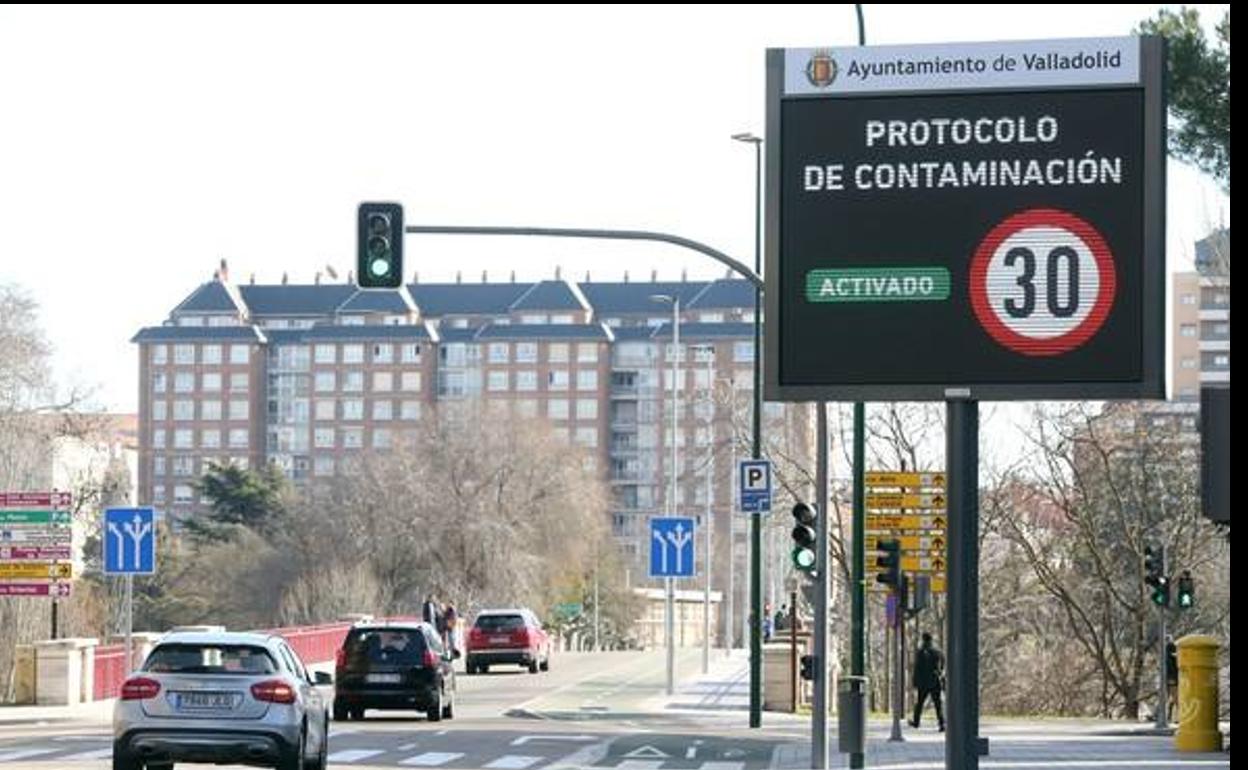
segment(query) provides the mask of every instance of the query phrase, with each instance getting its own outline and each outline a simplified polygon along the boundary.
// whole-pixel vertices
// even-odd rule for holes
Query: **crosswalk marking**
[[[330,762],[352,763],[384,753],[384,750],[368,749],[351,749],[330,753],[327,758]]]
[[[745,770],[745,762],[708,761],[703,762],[699,770]]]
[[[464,756],[464,753],[444,752],[426,752],[400,761],[399,765],[418,766],[437,766],[442,765]]]
[[[109,758],[113,754],[111,747],[97,750],[83,752],[60,758],[65,761],[81,761],[103,759]]]
[[[660,770],[664,760],[625,760],[614,766],[619,770]]]
[[[497,759],[483,766],[492,770],[522,770],[542,760],[544,758],[539,756],[517,755],[503,755]]]
[[[56,748],[35,748],[33,749],[22,749],[0,753],[0,762],[16,761],[56,752],[62,749]]]

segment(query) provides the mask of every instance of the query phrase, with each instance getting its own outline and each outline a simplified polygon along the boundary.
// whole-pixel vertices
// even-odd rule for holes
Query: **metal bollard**
[[[862,676],[842,676],[839,681],[838,690],[838,752],[843,753],[865,753],[865,727],[866,717],[865,710],[867,678]]]

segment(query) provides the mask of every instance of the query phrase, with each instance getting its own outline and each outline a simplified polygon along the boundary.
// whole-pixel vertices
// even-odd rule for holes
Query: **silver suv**
[[[327,701],[316,687],[333,683],[329,673],[310,674],[282,637],[250,633],[171,633],[160,640],[139,671],[125,682],[113,713],[113,770],[165,770],[177,762],[250,765],[290,770],[321,769],[326,767],[328,728]]]

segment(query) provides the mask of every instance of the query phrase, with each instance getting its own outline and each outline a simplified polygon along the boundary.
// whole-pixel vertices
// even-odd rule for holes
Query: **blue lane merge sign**
[[[111,508],[106,510],[102,534],[104,549],[104,573],[112,575],[149,575],[155,572],[156,550],[155,511],[149,507],[139,508]]]
[[[651,518],[650,525],[650,561],[649,576],[653,578],[668,577],[693,577],[695,573],[694,526],[694,519],[687,517]]]
[[[771,511],[772,485],[772,466],[770,460],[741,460],[738,467],[740,511],[754,513],[764,513]]]

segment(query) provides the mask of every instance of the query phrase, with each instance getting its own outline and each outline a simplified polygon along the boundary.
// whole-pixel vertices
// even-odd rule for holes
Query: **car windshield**
[[[519,614],[509,615],[503,615],[484,615],[478,616],[475,622],[476,627],[488,632],[517,630],[525,626],[523,618]]]
[[[384,664],[417,665],[422,664],[425,645],[423,634],[419,630],[405,629],[363,629],[352,632],[344,644],[347,659],[354,666],[362,662]]]
[[[144,670],[151,673],[263,675],[277,673],[277,665],[264,648],[250,645],[204,644],[190,644],[179,643],[158,645],[147,659]]]

